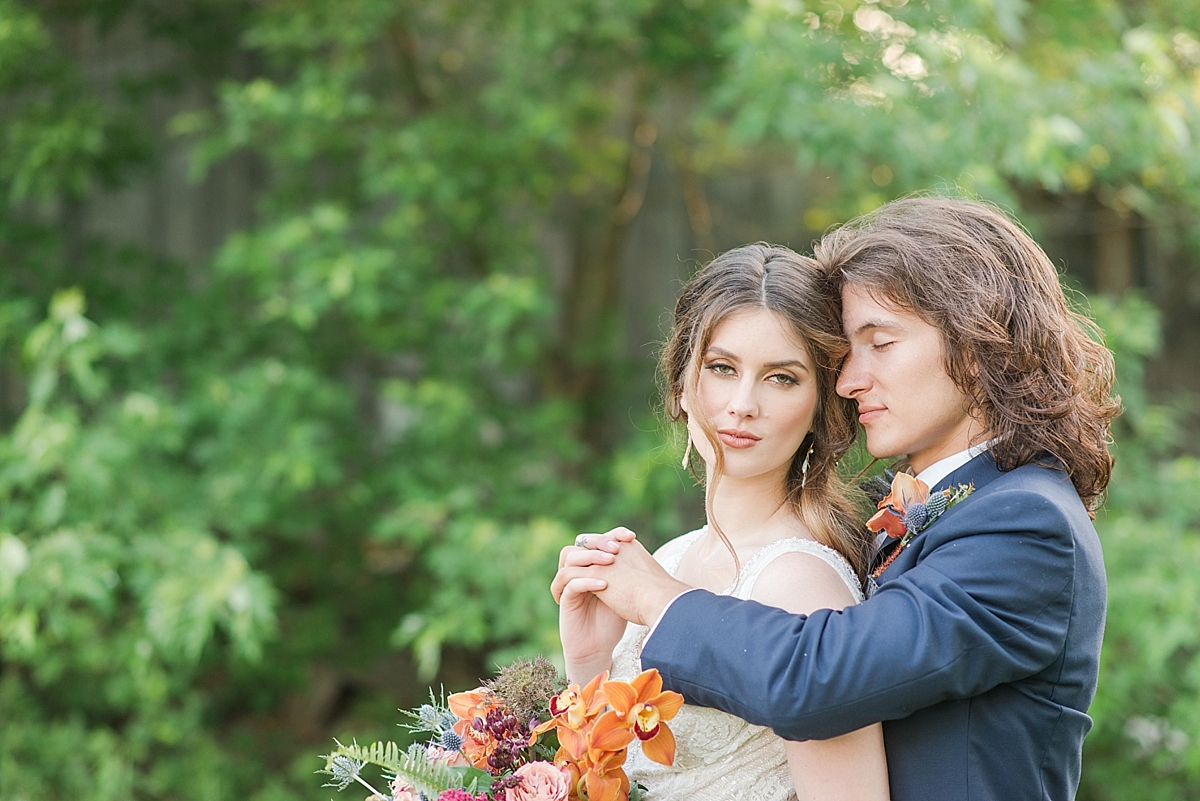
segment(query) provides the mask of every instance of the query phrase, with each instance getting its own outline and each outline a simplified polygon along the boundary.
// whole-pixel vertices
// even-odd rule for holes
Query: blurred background
[[[1106,548],[1111,604],[1094,730],[1088,740],[1080,799],[1200,799],[1200,406],[1200,7],[1192,0],[221,0],[0,0],[0,722],[0,800],[328,799],[315,772],[331,740],[397,738],[398,713],[434,689],[465,690],[513,656],[557,652],[556,609],[547,592],[559,549],[578,533],[629,524],[653,545],[701,523],[699,492],[678,467],[679,445],[656,415],[654,353],[680,282],[718,251],[761,239],[807,251],[826,228],[912,190],[957,187],[1012,209],[1050,253],[1079,301],[1108,331],[1126,409],[1114,432],[1118,468],[1098,523]]]

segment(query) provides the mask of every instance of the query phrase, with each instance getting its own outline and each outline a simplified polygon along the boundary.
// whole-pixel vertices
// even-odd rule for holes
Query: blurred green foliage
[[[0,197],[0,759],[0,799],[315,799],[317,754],[332,733],[389,734],[397,697],[418,702],[423,686],[384,692],[364,676],[380,666],[393,682],[412,677],[395,653],[411,654],[419,684],[447,669],[447,652],[473,669],[523,653],[556,651],[555,609],[546,589],[560,548],[579,530],[627,523],[660,539],[681,531],[683,486],[673,449],[643,409],[621,406],[647,386],[621,345],[617,264],[650,146],[663,150],[684,184],[734,172],[773,152],[836,176],[803,216],[813,231],[908,191],[946,181],[1018,207],[1024,192],[1087,193],[1112,209],[1156,218],[1163,236],[1191,237],[1200,201],[1199,33],[1193,4],[1166,0],[1136,4],[959,0],[939,5],[781,0],[500,0],[496,2],[364,0],[77,0],[47,4],[0,0]],[[1154,311],[1136,297],[1093,300],[1118,356],[1127,413],[1116,434],[1120,467],[1100,523],[1108,554],[1112,597],[1107,647],[1082,795],[1095,799],[1192,797],[1200,770],[1200,646],[1195,629],[1199,461],[1174,451],[1173,414],[1145,399],[1140,366],[1158,347]],[[158,100],[187,91],[207,100],[170,121],[170,135],[192,147],[194,176],[239,160],[265,176],[254,220],[204,264],[184,265],[80,230],[80,205],[162,168],[150,110]],[[172,53],[153,68],[102,80],[83,68],[78,41],[131,26]],[[573,233],[567,266],[551,264],[541,238],[548,218]]]

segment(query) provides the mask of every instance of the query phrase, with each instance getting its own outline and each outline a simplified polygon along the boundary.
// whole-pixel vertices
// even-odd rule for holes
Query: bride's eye
[[[788,374],[782,373],[777,373],[769,376],[768,380],[778,384],[790,386],[799,384],[796,378]]]
[[[705,369],[719,375],[733,375],[735,372],[734,368],[730,365],[719,362],[716,362],[706,365]]]

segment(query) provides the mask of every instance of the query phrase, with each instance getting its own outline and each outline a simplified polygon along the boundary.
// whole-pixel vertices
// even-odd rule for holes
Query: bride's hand
[[[613,556],[607,552],[568,545],[560,556],[560,569],[551,586],[552,593],[560,606],[559,625],[568,679],[582,685],[601,672],[610,668],[613,650],[624,634],[626,621],[601,602],[594,593],[608,585],[602,580],[580,576],[576,573],[572,579],[564,575],[578,567],[612,564]]]
[[[636,533],[627,528],[617,527],[603,534],[588,533],[579,535],[576,539],[575,545],[587,549],[604,551],[614,554],[619,553],[620,543],[628,543],[636,540]],[[560,569],[562,565],[562,556],[560,556]],[[569,549],[563,548],[564,554]]]
[[[586,585],[607,606],[627,621],[646,626],[652,626],[672,600],[692,587],[676,579],[663,568],[628,529],[616,528],[603,535],[581,535],[577,542],[586,548],[564,548],[559,571],[551,588],[557,598],[560,588],[575,578],[586,578],[600,582]],[[574,567],[563,562],[570,553]]]

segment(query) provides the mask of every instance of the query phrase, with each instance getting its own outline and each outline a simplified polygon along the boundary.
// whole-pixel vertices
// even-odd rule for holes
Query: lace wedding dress
[[[643,797],[649,801],[786,801],[797,798],[788,768],[783,740],[766,727],[752,725],[739,718],[717,710],[685,704],[669,725],[678,743],[673,767],[664,766],[646,759],[637,740],[629,747],[625,769],[630,778],[649,789]],[[835,551],[810,539],[788,538],[769,544],[745,562],[734,585],[722,594],[748,599],[761,572],[782,554],[799,552],[815,555],[834,567],[859,603],[864,598],[851,566]],[[613,655],[612,678],[627,681],[641,671],[640,652],[648,627],[629,624]],[[668,572],[674,576],[686,551],[704,535],[704,528],[671,540],[654,554]]]

